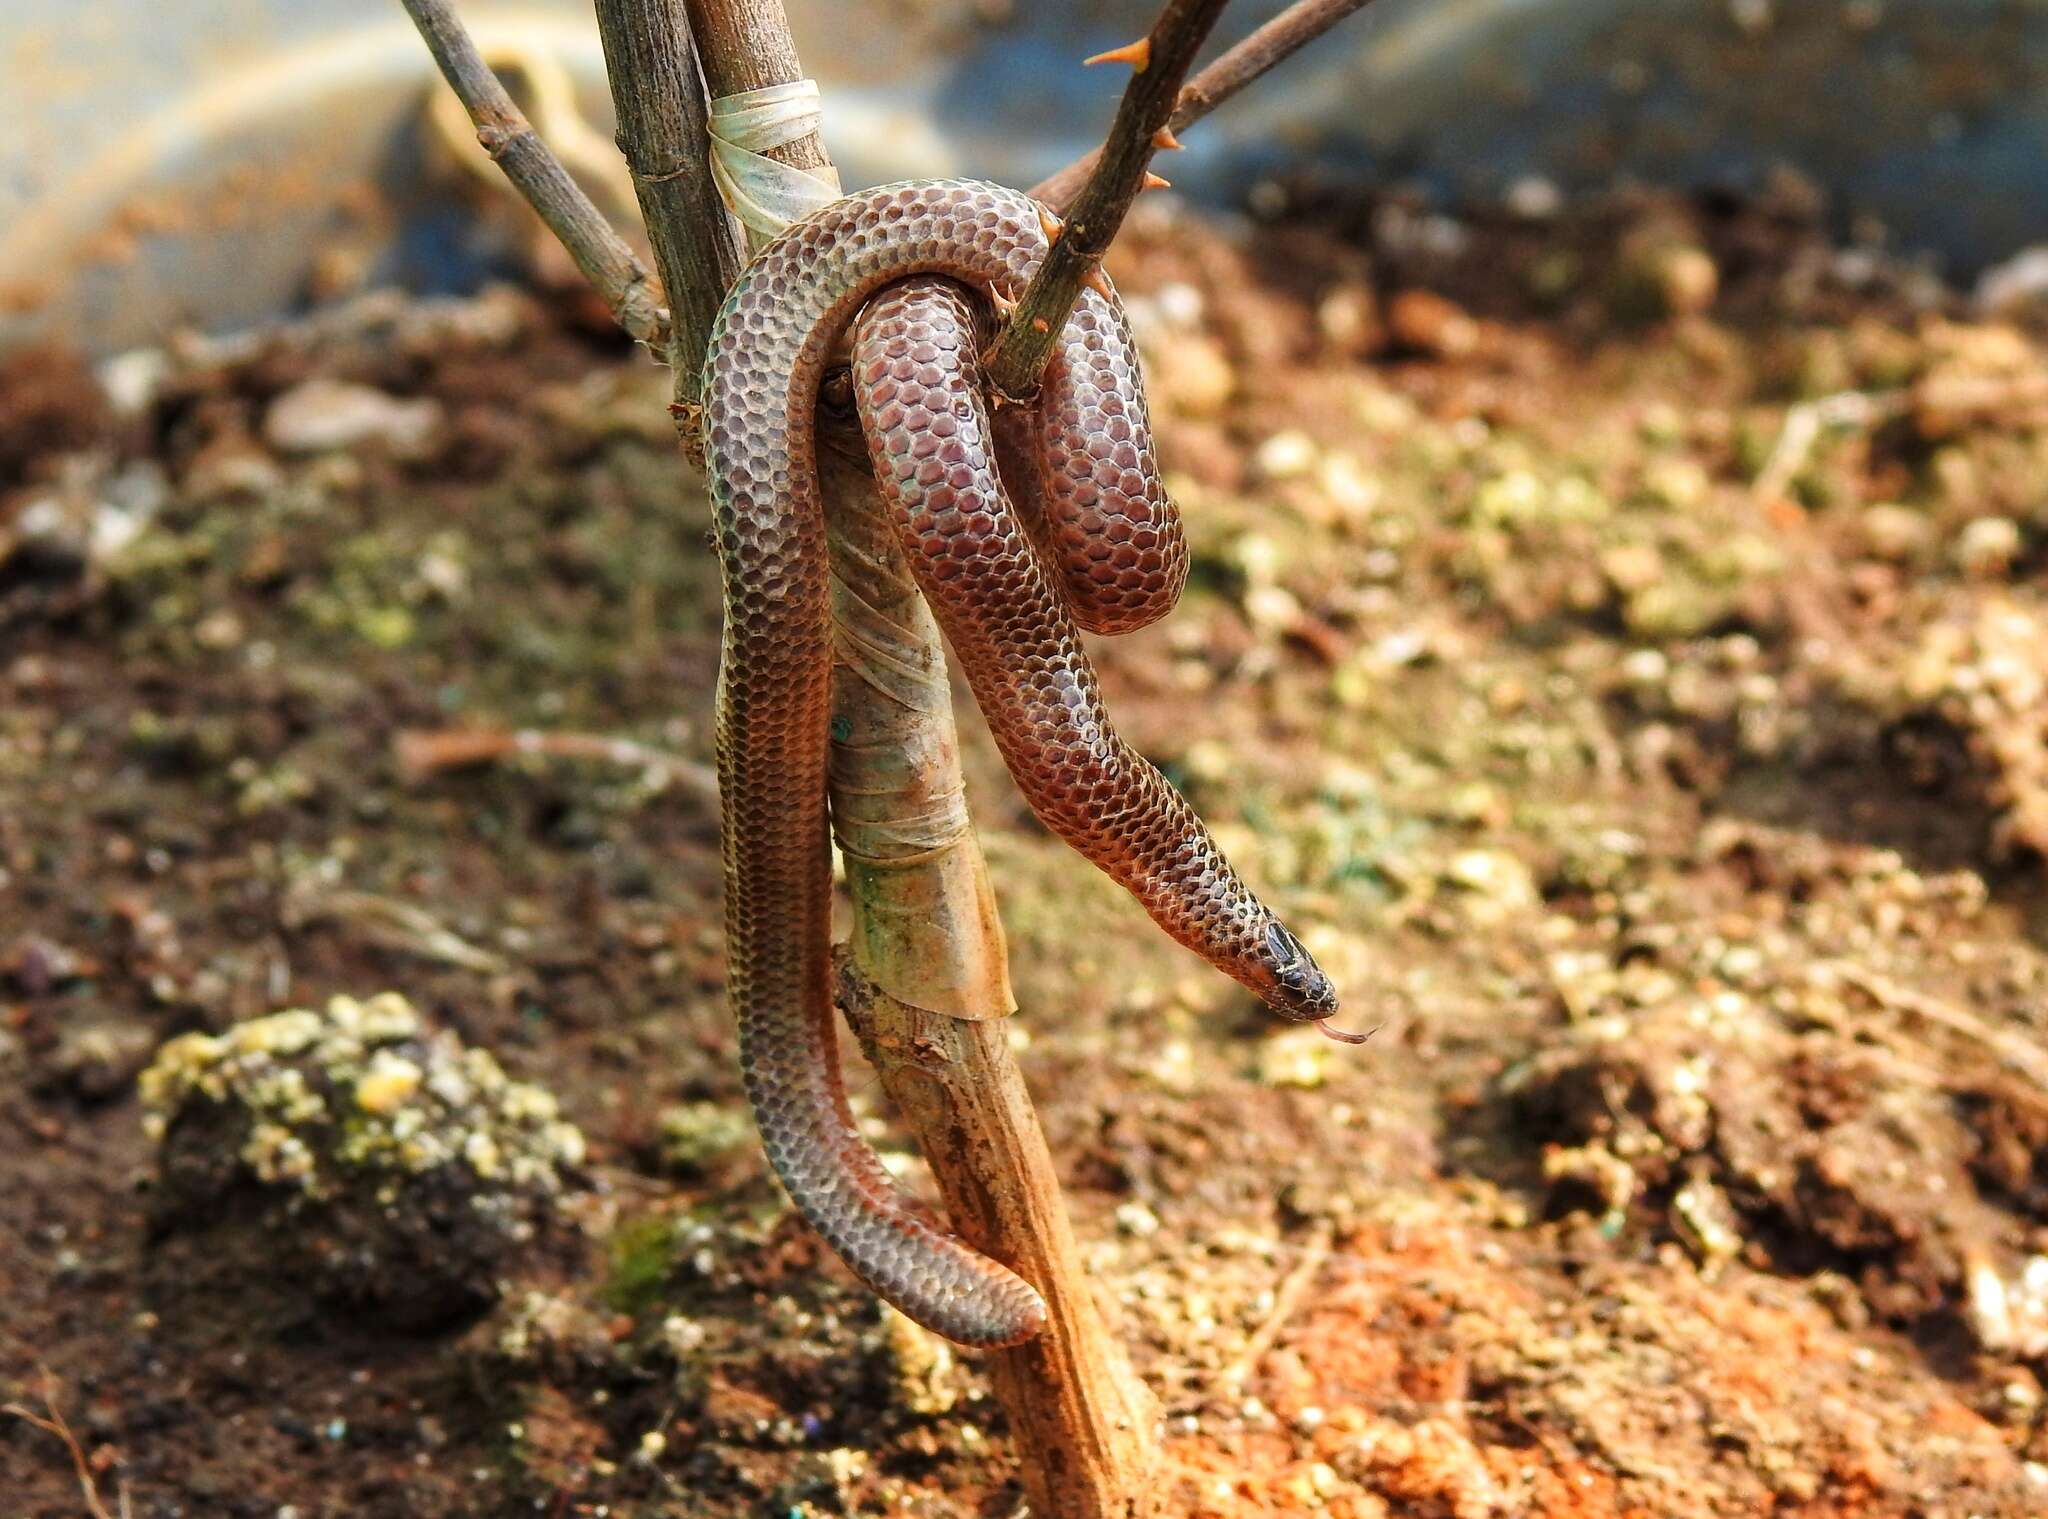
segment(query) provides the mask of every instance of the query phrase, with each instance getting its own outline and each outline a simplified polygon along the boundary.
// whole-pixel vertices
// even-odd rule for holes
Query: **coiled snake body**
[[[1333,988],[1299,943],[1237,877],[1187,803],[1110,726],[1076,628],[1117,632],[1159,617],[1177,598],[1188,564],[1178,520],[1157,479],[1134,347],[1115,298],[1087,290],[1063,332],[1035,407],[1005,410],[994,428],[978,384],[977,311],[969,292],[1016,294],[1048,246],[1034,202],[989,183],[937,182],[888,186],[846,197],[787,229],[742,272],[715,321],[705,371],[705,437],[725,612],[717,717],[729,971],[745,1084],[768,1155],[800,1211],[863,1280],[919,1323],[970,1346],[1017,1344],[1043,1327],[1045,1307],[1031,1286],[943,1230],[896,1188],[853,1124],[838,1067],[830,978],[826,777],[830,664],[825,527],[816,470],[813,408],[830,349],[852,325],[854,395],[875,473],[912,567],[1026,800],[1049,827],[1132,892],[1165,930],[1295,1020],[1322,1020],[1336,1010]],[[1028,519],[1013,511],[995,460],[1000,447],[1011,482],[1037,509]]]

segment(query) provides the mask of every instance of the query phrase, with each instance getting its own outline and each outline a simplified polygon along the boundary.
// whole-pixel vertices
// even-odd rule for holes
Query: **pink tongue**
[[[1361,1033],[1352,1033],[1332,1028],[1326,1021],[1318,1020],[1314,1026],[1327,1037],[1335,1041],[1349,1045],[1360,1045],[1366,1042],[1377,1032],[1377,1028]]]

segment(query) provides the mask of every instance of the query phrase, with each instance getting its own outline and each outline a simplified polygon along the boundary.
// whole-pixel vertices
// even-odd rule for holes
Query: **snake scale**
[[[829,961],[830,882],[826,785],[830,667],[826,535],[816,468],[814,412],[827,358],[851,329],[854,397],[876,476],[910,563],[1024,797],[1045,824],[1132,893],[1165,930],[1291,1019],[1321,1021],[1336,1011],[1335,991],[1300,943],[1240,881],[1190,807],[1112,728],[1076,628],[1109,633],[1145,624],[1170,608],[1187,574],[1187,547],[1156,470],[1134,344],[1113,293],[1087,289],[1062,333],[1036,403],[990,415],[977,373],[985,300],[1014,297],[1048,247],[1038,205],[990,183],[945,181],[890,185],[844,197],[785,230],[753,259],[729,292],[713,327],[704,376],[705,443],[725,609],[717,714],[729,979],[746,1088],[769,1159],[802,1214],[866,1284],[924,1326],[968,1346],[1014,1345],[1043,1327],[1046,1307],[1032,1286],[950,1234],[893,1183],[851,1119],[838,1062]],[[1028,510],[1012,510],[1004,474]]]

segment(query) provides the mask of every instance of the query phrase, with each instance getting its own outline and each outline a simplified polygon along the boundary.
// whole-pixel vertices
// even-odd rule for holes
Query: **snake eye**
[[[1293,934],[1277,921],[1269,922],[1266,932],[1267,949],[1273,960],[1275,969],[1283,974],[1306,958],[1306,951]]]

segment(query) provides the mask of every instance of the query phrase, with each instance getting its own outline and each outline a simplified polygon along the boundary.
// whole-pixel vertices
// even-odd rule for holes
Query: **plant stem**
[[[1155,1420],[1150,1399],[1102,1322],[1060,1201],[1054,1165],[1006,1038],[1007,1017],[1013,1010],[1005,946],[984,861],[968,821],[943,646],[875,492],[864,445],[851,427],[826,424],[819,428],[819,463],[832,561],[835,643],[831,777],[833,825],[846,861],[855,914],[848,960],[849,1014],[938,1183],[954,1227],[978,1249],[1018,1270],[1046,1299],[1050,1323],[1038,1340],[988,1356],[989,1374],[1009,1419],[1032,1512],[1055,1519],[1132,1519],[1149,1511]],[[724,94],[790,82],[803,75],[779,0],[689,0],[709,88]],[[830,162],[814,135],[782,151],[797,167],[826,168]]]
[[[894,1105],[921,1136],[947,1136],[963,1159],[935,1170],[949,1218],[964,1238],[985,1252],[1013,1251],[1003,1261],[1028,1279],[1041,1282],[1078,1269],[1076,1243],[1062,1203],[1056,1173],[1034,1108],[1009,1050],[1003,1022],[975,1022],[916,1009],[881,992],[849,966],[842,971],[841,1002]],[[1069,1519],[1136,1519],[1157,1507],[1150,1485],[1156,1464],[1151,1435],[1158,1414],[1150,1393],[1132,1376],[1089,1304],[1084,1311],[1054,1312],[1044,1332],[1023,1345],[991,1355],[989,1377],[1010,1421],[1012,1439],[1026,1458],[1024,1481],[1031,1512]]]
[[[858,438],[843,438],[822,451],[823,482],[831,509],[835,625],[840,649],[835,671],[834,825],[854,893],[856,930],[840,965],[840,1005],[939,1184],[948,1219],[965,1240],[1037,1286],[1049,1309],[1048,1326],[1035,1340],[987,1356],[988,1374],[1008,1419],[1031,1512],[1066,1519],[1134,1519],[1151,1511],[1156,1407],[1102,1323],[1061,1199],[1057,1171],[1008,1042],[1010,995],[1002,935],[980,850],[966,819],[951,701],[936,630],[878,498]]]
[[[701,372],[712,323],[722,298],[743,264],[739,238],[712,181],[707,154],[706,107],[696,46],[679,0],[596,0],[596,15],[617,113],[619,143],[632,175],[658,269],[669,292],[673,316],[668,358],[674,373],[674,407],[686,452],[701,460],[698,420]]]
[[[1226,0],[1168,0],[1145,39],[1097,163],[1069,211],[1065,225],[986,359],[989,379],[1008,396],[1029,399],[1081,289],[1093,275],[1145,180],[1158,132],[1167,126],[1189,68],[1221,11]]]
[[[1267,22],[1202,70],[1182,88],[1167,125],[1174,134],[1195,123],[1279,63],[1335,26],[1338,22],[1369,4],[1373,0],[1300,0]],[[1036,185],[1030,195],[1056,211],[1063,211],[1080,191],[1101,158],[1102,149],[1095,149]]]
[[[860,438],[842,425],[821,428],[820,469],[831,540],[838,647],[834,686],[833,811],[853,890],[856,928],[843,971],[848,1011],[936,1177],[956,1227],[981,1250],[1018,1268],[1046,1298],[1051,1322],[1037,1341],[990,1355],[990,1374],[1010,1421],[1033,1511],[1056,1519],[1136,1519],[1152,1510],[1155,1407],[1104,1328],[1060,1200],[1056,1171],[1004,1033],[1013,1005],[995,897],[967,819],[942,646],[875,493]],[[667,337],[686,449],[698,452],[697,385],[712,318],[740,264],[738,239],[709,179],[704,85],[725,95],[802,77],[780,0],[691,0],[686,24],[679,0],[595,0],[625,151],[673,312]],[[435,54],[465,61],[449,73],[467,103],[499,87],[442,0],[406,0]],[[593,225],[617,240],[587,201],[568,229],[547,223],[574,253]],[[815,133],[774,153],[799,168],[830,166]],[[527,127],[522,151],[567,177]],[[928,837],[948,807],[958,807],[958,826]],[[610,298],[602,270],[579,261],[587,277]],[[493,109],[524,124],[506,96]]]
[[[659,352],[667,351],[670,319],[652,275],[540,138],[487,63],[446,0],[402,0],[432,56],[477,128],[478,140],[567,251],[626,333]]]
[[[712,99],[802,79],[803,72],[781,0],[688,0],[691,23],[701,41],[707,86]],[[765,155],[798,168],[827,168],[831,162],[818,135],[814,133],[770,151]]]

